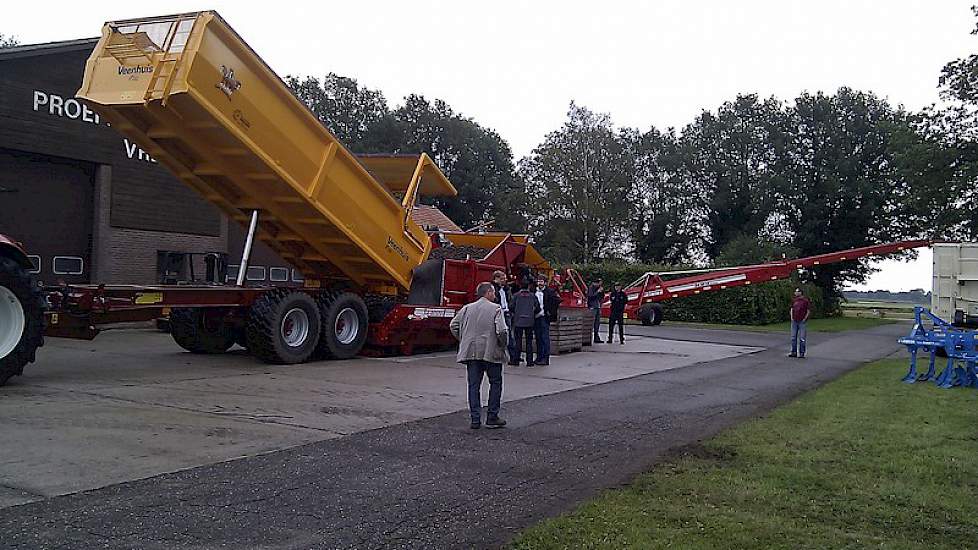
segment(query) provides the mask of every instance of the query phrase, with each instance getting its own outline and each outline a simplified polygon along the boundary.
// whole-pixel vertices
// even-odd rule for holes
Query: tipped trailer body
[[[412,270],[426,258],[431,246],[426,233],[409,216],[419,191],[429,196],[455,196],[455,189],[428,157],[368,156],[359,158],[348,151],[250,48],[215,12],[200,13],[108,23],[88,62],[78,97],[89,103],[121,133],[130,138],[184,182],[233,219],[246,225],[256,209],[259,213],[256,236],[311,280],[345,280],[365,289],[390,294],[410,288]],[[394,193],[403,194],[402,201],[395,200]]]
[[[552,269],[523,236],[507,234],[428,233],[410,217],[419,196],[455,196],[455,188],[427,155],[354,155],[342,145],[217,13],[209,11],[108,23],[88,61],[78,95],[114,127],[233,220],[249,229],[235,285],[212,279],[207,285],[138,286],[66,285],[38,290],[29,276],[24,251],[0,235],[0,384],[33,359],[42,335],[92,339],[109,324],[169,317],[170,332],[177,344],[194,353],[222,353],[237,343],[268,363],[296,363],[319,358],[349,358],[363,351],[375,354],[407,353],[454,343],[447,325],[459,307],[474,299],[475,287],[498,269],[511,276],[531,270],[549,275]],[[248,287],[244,280],[253,241],[263,241],[304,275],[304,288]]]

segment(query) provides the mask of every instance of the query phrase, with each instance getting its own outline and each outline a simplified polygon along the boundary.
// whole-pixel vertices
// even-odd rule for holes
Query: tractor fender
[[[27,271],[33,269],[33,265],[24,249],[22,244],[3,234],[0,234],[0,256],[11,258]]]

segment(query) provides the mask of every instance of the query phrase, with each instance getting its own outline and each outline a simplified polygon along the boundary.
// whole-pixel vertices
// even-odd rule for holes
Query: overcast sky
[[[155,5],[169,13],[215,8],[279,74],[320,75],[332,72],[356,78],[362,85],[381,90],[393,105],[409,92],[445,100],[458,111],[495,130],[510,143],[517,158],[530,152],[546,133],[562,125],[570,101],[610,114],[619,126],[681,128],[704,109],[711,110],[740,92],[791,99],[803,91],[833,91],[842,85],[872,92],[914,110],[935,102],[938,71],[948,61],[974,52],[978,39],[968,33],[976,25],[969,8],[975,0],[906,1],[830,0],[807,1],[591,2],[429,2],[418,0],[407,2],[235,2],[212,0],[206,3],[173,0]],[[29,43],[97,36],[104,21],[153,15],[153,4],[116,1],[68,2],[50,0],[42,4],[9,1],[4,6],[0,32]],[[930,288],[930,252],[911,264],[883,262],[884,270],[859,288]]]

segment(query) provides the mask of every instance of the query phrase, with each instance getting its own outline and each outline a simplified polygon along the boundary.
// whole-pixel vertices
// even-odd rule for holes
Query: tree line
[[[974,206],[978,150],[976,144],[978,85],[969,78],[978,62],[973,58],[948,63],[941,78],[941,93],[954,104],[912,113],[870,93],[842,87],[833,93],[803,93],[789,101],[743,94],[697,117],[682,129],[618,128],[609,116],[572,103],[564,123],[517,163],[504,138],[455,111],[444,102],[410,94],[399,107],[391,108],[381,92],[360,86],[355,79],[329,74],[324,79],[288,77],[287,82],[299,98],[354,152],[429,153],[459,190],[458,198],[434,202],[462,227],[471,227],[489,221],[500,230],[531,233],[546,256],[557,263],[583,263],[616,260],[679,265],[721,265],[769,259],[785,254],[809,255],[915,237],[974,239],[978,236],[978,215]],[[848,262],[822,267],[813,273],[814,282],[826,290],[837,289],[842,282],[864,280],[869,270],[863,262]]]
[[[682,128],[641,129],[616,126],[609,115],[572,103],[562,126],[547,134],[527,156],[516,161],[506,141],[497,133],[460,114],[444,102],[410,94],[399,107],[391,108],[381,92],[360,86],[355,79],[331,74],[322,79],[290,77],[286,80],[299,98],[354,152],[429,153],[459,190],[458,198],[435,202],[462,228],[490,222],[495,229],[532,234],[536,244],[550,260],[559,263],[589,263],[613,260],[664,265],[725,265],[766,260],[785,255],[809,255],[909,238],[978,239],[978,78],[978,54],[946,63],[937,82],[944,105],[913,112],[868,92],[843,87],[833,92],[802,93],[789,101],[744,94],[702,113]],[[819,267],[809,276],[815,284],[835,295],[842,282],[863,281],[870,272],[866,262],[853,261]]]
[[[290,76],[285,79],[293,92],[354,153],[428,153],[460,191],[457,198],[431,200],[464,229],[482,224],[501,230],[533,234],[536,245],[551,261],[562,264],[613,260],[661,265],[725,265],[761,261],[784,255],[808,255],[908,238],[978,239],[978,78],[978,54],[946,63],[937,82],[945,105],[912,112],[865,91],[841,88],[831,93],[803,93],[790,101],[741,94],[712,110],[706,110],[682,128],[625,128],[616,126],[609,115],[572,103],[562,126],[547,134],[529,154],[517,162],[507,142],[496,132],[459,113],[444,101],[413,94],[393,108],[380,91],[360,86],[355,79],[330,73],[323,78]],[[820,267],[809,276],[820,288],[835,292],[844,281],[863,281],[869,272],[866,262],[847,262]],[[0,48],[18,44],[13,37],[0,35]]]

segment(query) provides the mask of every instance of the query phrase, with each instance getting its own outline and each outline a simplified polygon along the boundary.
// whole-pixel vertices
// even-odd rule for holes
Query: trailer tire
[[[366,341],[369,320],[368,309],[363,299],[357,294],[350,292],[326,291],[320,295],[318,301],[322,322],[322,332],[317,350],[317,355],[324,358],[335,359],[348,359],[357,355],[362,349]]]
[[[660,325],[663,319],[663,308],[658,304],[653,303],[644,305],[638,310],[638,316],[644,326],[656,326]]]
[[[373,323],[382,322],[387,315],[397,307],[397,305],[403,301],[395,297],[372,294],[368,294],[364,298],[368,314],[368,322]]]
[[[169,323],[170,333],[176,343],[185,350],[198,354],[216,354],[225,352],[234,344],[234,334],[232,329],[224,319],[225,311],[209,311],[203,308],[175,308],[170,312]]]
[[[286,364],[293,364],[307,361],[316,349],[320,338],[321,317],[315,300],[307,293],[286,288],[277,288],[262,294],[251,307],[247,324],[246,342],[250,353],[267,363]]]
[[[35,361],[37,348],[43,346],[44,316],[44,301],[40,291],[30,274],[19,264],[11,258],[0,256],[0,325],[0,386],[4,385],[12,376],[22,375],[25,364]]]

